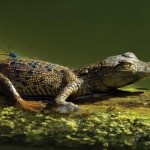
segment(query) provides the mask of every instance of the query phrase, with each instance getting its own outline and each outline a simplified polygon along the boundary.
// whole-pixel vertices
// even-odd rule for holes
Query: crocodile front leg
[[[21,106],[21,107],[26,109],[29,110],[33,111],[38,112],[42,110],[43,110],[46,105],[46,104],[40,101],[37,102],[33,101],[27,101],[23,100],[19,94],[16,90],[11,81],[6,77],[2,74],[0,74],[0,87],[1,91],[7,98],[8,99],[13,103],[17,103],[16,104]]]
[[[70,102],[66,102],[66,99],[72,94],[77,92],[78,90],[78,82],[74,81],[74,82],[67,84],[65,87],[55,99],[56,104],[57,106],[55,110],[56,111],[62,113],[71,113],[76,111],[77,109],[78,111],[78,105],[76,105]]]

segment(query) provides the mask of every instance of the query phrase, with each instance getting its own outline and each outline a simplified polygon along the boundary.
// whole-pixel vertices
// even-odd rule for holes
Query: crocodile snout
[[[141,60],[137,66],[137,71],[141,78],[150,78],[150,62],[143,62]]]

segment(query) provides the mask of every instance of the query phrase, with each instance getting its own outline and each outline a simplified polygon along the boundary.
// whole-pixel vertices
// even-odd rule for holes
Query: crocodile
[[[93,95],[96,93],[108,93],[117,89],[118,88],[131,84],[139,80],[144,79],[150,77],[150,62],[144,62],[140,60],[136,57],[134,53],[130,52],[125,53],[120,55],[112,56],[108,57],[103,60],[96,63],[85,66],[78,69],[70,69],[70,68],[44,61],[31,59],[10,58],[2,60],[0,60],[0,93],[3,93],[11,103],[18,105],[25,109],[37,112],[42,110],[46,107],[47,103],[40,100],[36,101],[26,100],[27,98],[32,97],[50,97],[54,98],[54,105],[55,111],[62,113],[71,113],[76,111],[79,109],[77,105],[71,102],[66,101],[70,96],[75,98],[83,96]]]

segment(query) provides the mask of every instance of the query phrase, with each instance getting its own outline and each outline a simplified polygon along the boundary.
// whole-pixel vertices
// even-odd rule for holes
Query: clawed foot
[[[70,102],[68,102],[62,105],[57,107],[56,110],[57,112],[62,113],[72,113],[78,110],[78,108],[79,110],[78,105],[76,105]]]

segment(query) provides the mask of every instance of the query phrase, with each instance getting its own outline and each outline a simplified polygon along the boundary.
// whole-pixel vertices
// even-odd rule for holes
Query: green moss
[[[63,146],[64,147],[72,147],[70,146],[81,148],[85,145],[91,148],[114,149],[131,149],[135,150],[139,149],[150,149],[150,97],[150,91],[135,91],[129,92],[123,91],[119,91],[114,94],[110,96],[103,97],[103,101],[82,102],[80,102],[80,111],[77,113],[69,115],[59,114],[54,113],[50,110],[46,110],[42,113],[37,113],[30,112],[11,106],[3,105],[0,109],[0,143],[2,144],[9,143],[9,140],[14,141],[14,143],[32,145],[32,146],[53,145],[53,147]],[[132,105],[128,105],[132,103]],[[146,105],[143,103],[147,103]]]

